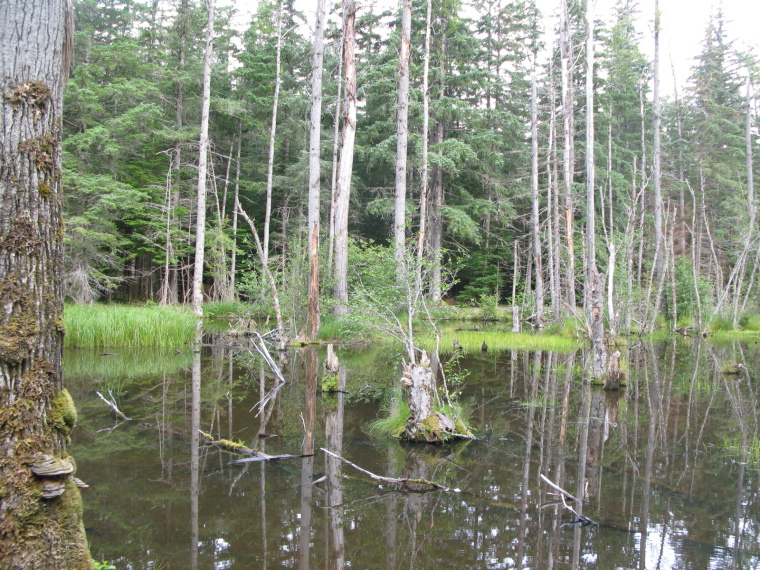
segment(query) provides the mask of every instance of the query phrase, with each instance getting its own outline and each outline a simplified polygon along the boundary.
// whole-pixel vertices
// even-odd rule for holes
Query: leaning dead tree
[[[408,389],[410,414],[403,430],[400,435],[401,439],[418,442],[441,443],[453,438],[476,439],[459,418],[453,419],[446,414],[435,409],[436,393],[435,380],[429,358],[424,350],[417,364],[407,364],[404,360],[402,383],[403,387]]]

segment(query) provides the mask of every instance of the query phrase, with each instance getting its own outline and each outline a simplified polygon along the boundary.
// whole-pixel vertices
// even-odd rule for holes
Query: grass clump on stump
[[[436,404],[436,393],[435,380],[427,353],[423,351],[418,364],[403,364],[403,374],[401,382],[404,393],[403,401],[399,402],[394,412],[390,411],[388,417],[377,420],[372,424],[371,431],[376,434],[385,433],[409,442],[444,443],[452,439],[476,439],[451,405],[445,409],[437,409]]]
[[[155,347],[170,347],[188,344],[194,340],[195,320],[191,311],[168,307],[112,305],[67,305],[63,314],[67,332],[64,345],[69,348]]]

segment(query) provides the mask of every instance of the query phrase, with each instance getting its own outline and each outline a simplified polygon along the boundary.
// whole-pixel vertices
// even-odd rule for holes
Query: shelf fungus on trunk
[[[401,439],[418,442],[441,443],[453,438],[460,438],[475,439],[471,433],[460,419],[453,419],[442,412],[435,410],[435,380],[429,358],[424,350],[418,364],[411,364],[403,363],[403,372],[402,383],[404,387],[409,389],[409,399],[410,415],[401,434]]]
[[[42,488],[40,496],[43,499],[48,500],[56,498],[62,495],[66,489],[66,478],[74,472],[74,466],[71,462],[64,459],[59,459],[47,454],[40,454],[34,458],[34,462],[31,466],[31,472],[42,480]]]
[[[52,477],[73,474],[74,468],[72,463],[64,459],[58,459],[46,454],[40,454],[35,459],[35,463],[32,464],[31,469],[34,474],[40,477]]]

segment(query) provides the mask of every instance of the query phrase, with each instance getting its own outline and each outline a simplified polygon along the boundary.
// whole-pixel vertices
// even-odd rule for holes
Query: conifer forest
[[[390,285],[406,272],[430,300],[476,305],[489,298],[522,307],[537,328],[597,302],[612,331],[651,330],[657,323],[701,327],[717,318],[738,322],[757,307],[759,248],[754,190],[758,62],[756,53],[739,53],[726,33],[720,9],[711,14],[686,87],[663,94],[658,85],[663,69],[655,35],[643,36],[633,22],[646,17],[658,31],[655,14],[641,15],[634,0],[619,0],[611,13],[596,14],[582,1],[559,0],[554,14],[542,15],[531,1],[480,0],[466,4],[458,0],[400,1],[398,9],[383,12],[345,0],[341,5],[318,2],[309,27],[292,0],[260,1],[250,21],[236,27],[236,8],[189,0],[140,3],[127,0],[80,0],[75,3],[74,55],[64,102],[65,270],[66,296],[77,303],[105,300],[191,303],[194,279],[201,279],[203,300],[243,300],[272,307],[271,279],[278,286],[280,304],[299,331],[305,326],[310,278],[315,280],[323,312],[347,313],[362,269]],[[643,43],[655,44],[654,59],[644,56]]]

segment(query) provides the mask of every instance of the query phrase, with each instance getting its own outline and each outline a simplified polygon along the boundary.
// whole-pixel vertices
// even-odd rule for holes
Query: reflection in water
[[[305,430],[302,454],[307,455],[302,461],[301,472],[301,497],[300,512],[301,520],[299,538],[299,569],[308,570],[310,550],[312,515],[312,486],[314,458],[310,455],[314,454],[314,437],[316,417],[316,398],[318,367],[318,356],[316,347],[311,346],[301,351],[301,355],[307,363],[305,382],[305,399],[306,403],[304,417],[304,430]]]
[[[341,463],[338,459],[325,455],[325,470],[327,477],[327,488],[329,519],[329,530],[331,538],[331,549],[328,559],[327,567],[339,569],[345,568],[345,543],[343,523],[344,509],[343,485],[341,475]],[[327,449],[338,455],[342,455],[343,451],[344,416],[344,393],[346,385],[346,365],[341,363],[338,374],[338,392],[335,398],[337,402],[334,408],[329,407],[325,415],[325,434],[327,441]]]
[[[194,570],[198,569],[199,516],[199,443],[200,421],[201,373],[202,320],[198,319],[196,325],[195,348],[193,358],[191,384],[191,416],[190,439],[190,508],[191,530],[190,558],[189,569]]]
[[[460,399],[482,440],[441,447],[403,445],[394,440],[370,439],[366,424],[378,415],[381,402],[356,395],[362,386],[387,387],[397,380],[394,356],[385,351],[343,351],[339,386],[352,394],[318,394],[321,355],[316,347],[304,348],[280,363],[288,382],[261,411],[253,407],[276,381],[251,351],[213,350],[175,363],[168,354],[142,379],[119,377],[116,360],[107,371],[97,355],[76,354],[77,373],[67,375],[82,416],[73,441],[81,477],[88,481],[85,519],[94,557],[111,561],[118,568],[259,568],[268,567],[331,568],[529,567],[536,568],[759,568],[758,471],[739,450],[758,441],[757,390],[752,364],[760,354],[754,347],[709,347],[701,341],[635,346],[627,352],[628,386],[612,394],[590,385],[584,372],[585,353],[482,354],[460,361],[471,373]],[[324,446],[377,474],[434,479],[462,493],[415,493],[380,487],[329,459],[325,463],[326,482],[312,487],[323,461],[317,457],[228,467],[231,456],[216,448],[198,448],[198,427],[270,453],[307,453]],[[585,500],[574,508],[600,524],[582,528],[539,480],[540,473]],[[102,382],[115,392],[123,411],[137,420],[117,425],[94,393]],[[722,376],[722,363],[742,361],[749,373],[740,378]]]

